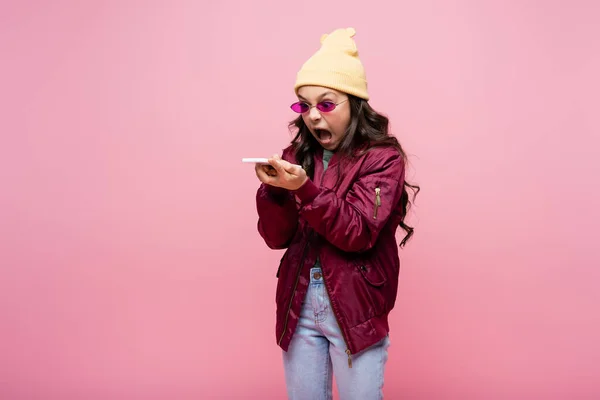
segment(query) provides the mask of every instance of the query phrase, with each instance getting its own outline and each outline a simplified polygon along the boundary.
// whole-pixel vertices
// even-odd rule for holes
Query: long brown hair
[[[397,138],[389,134],[389,118],[375,111],[368,102],[355,96],[349,95],[349,100],[351,111],[351,120],[345,136],[336,151],[341,155],[341,159],[351,159],[361,155],[375,147],[382,146],[391,146],[397,149],[406,165],[406,155]],[[309,177],[314,178],[314,154],[320,146],[304,122],[303,118],[300,116],[289,123],[290,131],[297,131],[292,143],[295,153],[296,160],[306,171]],[[405,180],[401,196],[402,218],[399,225],[406,233],[400,244],[402,248],[414,233],[414,228],[405,224],[404,219],[412,204],[409,198],[408,189],[413,192],[413,201],[420,190],[419,186],[410,184]],[[342,168],[338,167],[338,178]]]

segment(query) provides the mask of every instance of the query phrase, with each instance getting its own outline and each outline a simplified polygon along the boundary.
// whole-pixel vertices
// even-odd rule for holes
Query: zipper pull
[[[378,209],[381,205],[380,188],[378,187],[376,188],[375,189],[375,193],[376,197],[375,202],[374,214],[373,219],[377,219],[377,215]]]
[[[351,368],[352,368],[352,362],[351,353],[349,349],[347,349],[346,352],[348,356],[348,367]]]

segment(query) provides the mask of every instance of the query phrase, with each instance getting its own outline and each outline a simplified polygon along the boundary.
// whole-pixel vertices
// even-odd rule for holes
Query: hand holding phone
[[[266,184],[290,190],[298,190],[308,179],[306,172],[300,165],[293,164],[287,161],[282,159],[279,155],[275,154],[271,158],[266,159],[267,163],[264,163],[265,159],[246,159],[255,162],[255,168],[256,174],[260,181]]]
[[[277,175],[277,171],[269,162],[269,158],[243,158],[242,161],[244,163],[255,163],[255,169],[258,176],[259,172],[259,169],[263,171],[269,176],[273,177]],[[271,158],[276,159],[282,159],[277,155],[275,155]]]

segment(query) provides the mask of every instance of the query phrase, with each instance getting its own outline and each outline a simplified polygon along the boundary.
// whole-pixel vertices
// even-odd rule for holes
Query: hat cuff
[[[294,89],[297,94],[299,87],[311,85],[327,87],[336,90],[355,96],[368,101],[369,97],[367,89],[367,82],[363,79],[356,77],[333,71],[309,70],[301,70],[298,74]]]

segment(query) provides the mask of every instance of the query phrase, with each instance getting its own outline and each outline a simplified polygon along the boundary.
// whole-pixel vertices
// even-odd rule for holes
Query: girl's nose
[[[316,121],[321,119],[321,114],[319,110],[315,107],[312,107],[309,111],[309,116],[312,121]]]

